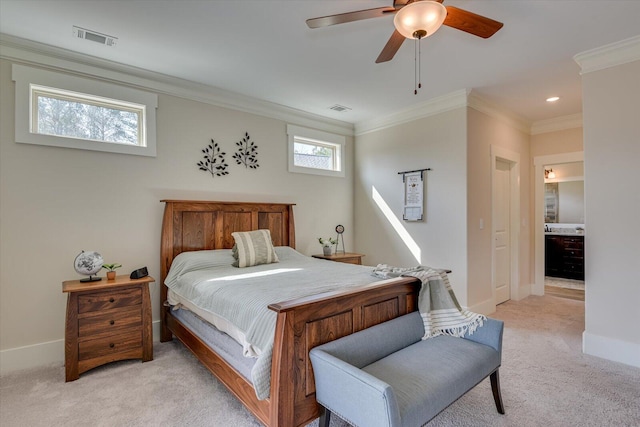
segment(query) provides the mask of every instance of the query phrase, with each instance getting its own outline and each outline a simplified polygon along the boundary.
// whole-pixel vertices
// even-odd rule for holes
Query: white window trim
[[[41,145],[89,150],[156,157],[156,123],[157,95],[124,86],[51,71],[13,64],[12,69],[12,79],[16,82],[15,105],[15,142]],[[99,96],[144,105],[146,120],[142,124],[146,139],[145,146],[140,146],[96,141],[35,133],[31,132],[31,84]]]
[[[345,177],[346,138],[344,136],[318,130],[292,125],[287,125],[288,143],[288,172],[337,177]],[[339,145],[340,149],[339,158],[339,171],[312,168],[296,166],[294,162],[294,147],[295,137],[331,143]]]

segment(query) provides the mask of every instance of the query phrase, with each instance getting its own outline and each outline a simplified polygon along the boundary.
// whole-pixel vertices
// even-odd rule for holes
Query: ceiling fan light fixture
[[[435,1],[425,0],[420,1],[416,1],[405,6],[397,12],[394,18],[394,25],[397,31],[406,38],[420,39],[431,35],[437,31],[442,25],[447,15],[447,10],[442,4]]]

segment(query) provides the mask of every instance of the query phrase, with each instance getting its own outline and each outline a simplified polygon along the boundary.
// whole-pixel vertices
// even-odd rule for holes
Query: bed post
[[[293,341],[294,343],[293,330],[293,312],[278,312],[274,342],[271,375],[270,397],[271,403],[270,426],[295,426],[295,385],[296,379],[292,369],[295,365],[294,360],[295,355]]]
[[[164,283],[172,261],[169,257],[173,252],[173,235],[172,231],[173,211],[173,204],[169,201],[163,201],[165,204],[161,237],[161,259],[160,302],[160,316],[161,320],[160,341],[165,342],[172,340],[172,333],[167,325],[166,317],[169,307],[165,306],[167,299],[167,288]]]
[[[288,206],[288,223],[289,227],[288,232],[288,246],[294,249],[295,249],[295,241],[296,243],[295,236],[295,229],[293,209],[293,204],[289,205]]]

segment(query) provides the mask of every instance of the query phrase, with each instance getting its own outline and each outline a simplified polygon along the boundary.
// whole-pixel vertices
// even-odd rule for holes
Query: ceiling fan
[[[441,24],[484,38],[489,38],[502,27],[503,23],[491,19],[456,7],[437,5],[441,10],[444,21],[437,25],[431,33],[423,30],[416,31],[412,34],[404,35],[396,29],[376,60],[376,63],[386,62],[392,59],[406,38],[411,37],[418,39],[431,35]],[[312,29],[361,20],[397,14],[404,8],[414,3],[442,3],[444,0],[394,0],[393,6],[369,9],[309,19],[305,23]],[[398,25],[394,19],[397,29]]]

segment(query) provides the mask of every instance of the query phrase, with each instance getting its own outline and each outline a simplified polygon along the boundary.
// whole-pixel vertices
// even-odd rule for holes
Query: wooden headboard
[[[293,210],[294,204],[202,201],[161,200],[165,203],[161,240],[161,284],[163,284],[173,260],[179,254],[187,251],[221,249],[233,248],[234,240],[231,234],[237,231],[248,231],[260,229],[269,229],[275,246],[289,246],[295,249],[295,232]],[[166,288],[162,286],[162,302],[166,301]]]

